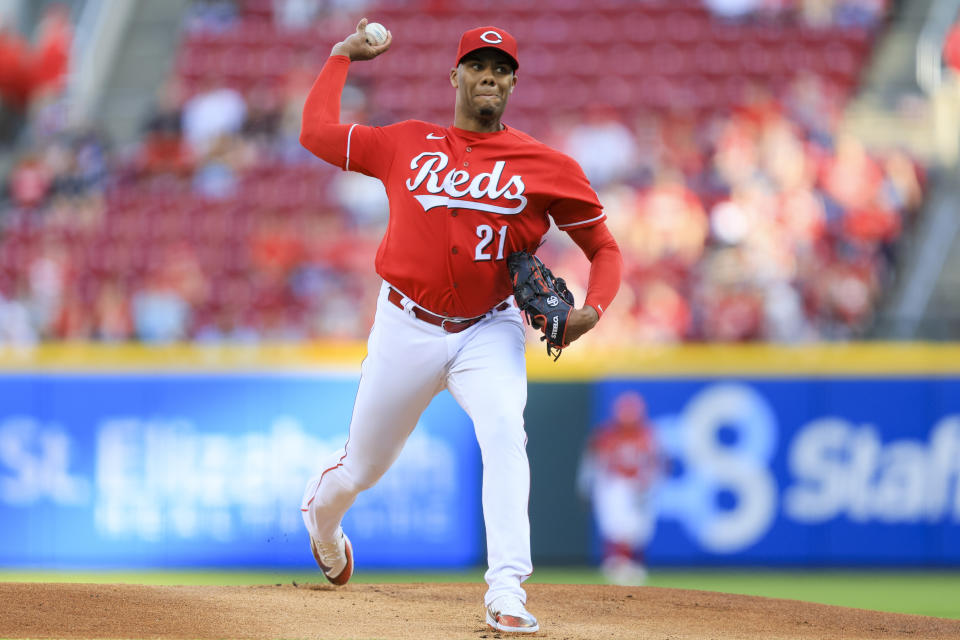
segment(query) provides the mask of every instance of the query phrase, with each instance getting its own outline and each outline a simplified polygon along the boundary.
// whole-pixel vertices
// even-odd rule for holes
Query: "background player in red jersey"
[[[639,585],[646,580],[644,551],[654,532],[656,518],[652,489],[664,471],[664,460],[649,422],[645,402],[640,394],[630,391],[618,396],[613,406],[613,417],[596,428],[590,435],[578,472],[578,487],[582,496],[590,501],[603,547],[603,571],[608,580],[616,584]]]
[[[374,484],[393,463],[430,400],[443,389],[449,390],[473,421],[483,461],[482,501],[488,548],[486,622],[497,631],[535,632],[539,623],[525,608],[526,594],[521,584],[532,572],[528,513],[529,474],[522,414],[526,402],[525,335],[520,313],[514,304],[505,258],[517,250],[535,251],[552,221],[568,232],[592,263],[584,306],[570,312],[567,339],[572,342],[594,327],[620,287],[621,257],[595,193],[575,160],[500,122],[509,98],[517,86],[518,53],[516,40],[501,28],[482,27],[463,33],[449,79],[456,93],[453,127],[411,120],[380,128],[339,123],[339,101],[350,63],[386,53],[393,35],[380,47],[366,43],[364,18],[352,35],[334,46],[305,103],[300,142],[319,157],[339,167],[381,179],[391,202],[388,226],[376,256],[375,269],[383,279],[346,445],[307,484],[301,508],[315,558],[330,582],[344,585],[353,571],[353,550],[339,525],[358,493]]]

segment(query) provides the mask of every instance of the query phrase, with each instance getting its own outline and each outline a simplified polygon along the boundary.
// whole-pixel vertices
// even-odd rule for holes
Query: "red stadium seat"
[[[576,29],[583,42],[592,43],[606,44],[612,41],[618,40],[622,37],[621,26],[617,21],[601,13],[587,13],[577,21]]]
[[[841,82],[851,80],[857,76],[861,67],[860,61],[855,51],[844,43],[838,41],[829,43],[819,50],[816,60],[816,70],[823,75],[833,78]]]
[[[534,43],[543,43],[548,44],[557,43],[565,45],[572,41],[578,40],[570,30],[574,27],[569,20],[560,16],[559,14],[553,14],[547,13],[537,18],[534,24]]]
[[[662,36],[675,42],[686,43],[696,43],[709,36],[710,22],[707,17],[698,13],[678,12],[670,14],[663,19],[662,24],[663,29]]]
[[[624,109],[630,106],[633,101],[635,83],[620,75],[606,75],[597,77],[594,83],[594,89],[592,93],[595,101],[599,104],[605,105],[619,109]]]
[[[240,6],[241,12],[244,17],[252,18],[263,21],[271,21],[273,17],[274,4],[273,0],[243,0]]]
[[[260,19],[252,19],[248,18],[238,22],[230,31],[230,38],[235,44],[251,48],[257,48],[268,45],[276,39],[277,33],[273,25],[268,21]]]
[[[657,18],[646,13],[632,13],[623,19],[621,24],[624,39],[629,42],[642,44],[657,42],[660,38],[661,21]]]
[[[572,47],[566,51],[563,57],[565,63],[561,65],[565,72],[577,76],[581,76],[592,77],[596,75],[609,65],[609,61],[603,53],[594,47],[581,45]]]
[[[722,76],[735,72],[739,67],[736,52],[732,52],[730,48],[722,46],[712,41],[706,41],[696,46],[690,55],[691,73],[701,73],[716,76]]]
[[[652,72],[663,75],[674,75],[682,73],[688,69],[693,67],[692,58],[692,54],[679,47],[674,44],[665,42],[654,45],[650,52],[651,56],[650,63]]]
[[[801,70],[808,71],[813,71],[817,68],[818,60],[818,47],[801,41],[790,41],[781,48],[780,52],[782,68],[791,70],[792,73]]]
[[[766,76],[781,72],[780,60],[776,50],[755,41],[746,41],[736,48],[735,59],[740,73],[759,76]]]

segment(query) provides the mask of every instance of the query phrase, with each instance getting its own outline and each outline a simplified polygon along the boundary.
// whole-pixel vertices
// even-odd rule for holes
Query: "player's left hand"
[[[568,342],[573,342],[595,326],[599,320],[599,316],[596,310],[591,306],[585,306],[581,308],[571,310],[567,320],[566,335]]]
[[[375,58],[388,50],[392,42],[392,34],[388,29],[386,41],[380,45],[372,45],[367,42],[365,29],[368,22],[367,18],[362,18],[358,24],[356,31],[340,42],[335,45],[331,51],[331,55],[346,55],[351,61],[368,60]]]

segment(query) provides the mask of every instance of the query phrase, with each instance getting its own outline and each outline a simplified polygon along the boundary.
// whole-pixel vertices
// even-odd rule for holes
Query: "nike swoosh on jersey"
[[[446,135],[439,135],[439,136],[433,133],[430,133],[426,134],[426,139],[431,140],[437,140],[444,139]]]

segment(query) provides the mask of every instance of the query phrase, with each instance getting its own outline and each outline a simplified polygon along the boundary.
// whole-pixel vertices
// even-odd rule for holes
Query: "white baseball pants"
[[[593,486],[592,498],[598,530],[604,540],[636,548],[646,547],[653,537],[656,520],[652,495],[649,489],[638,487],[635,480],[614,474],[600,474]]]
[[[361,366],[361,376],[346,446],[326,461],[321,472],[308,481],[301,509],[306,528],[316,540],[331,540],[359,492],[374,485],[393,463],[431,399],[445,387],[472,419],[483,462],[482,501],[488,552],[486,604],[506,593],[527,601],[521,583],[532,573],[528,504],[530,481],[523,416],[527,393],[524,328],[519,310],[513,305],[501,311],[491,311],[483,320],[456,334],[413,317],[411,302],[404,311],[387,300],[388,286],[385,282],[380,291],[375,319],[368,341],[368,353]]]

